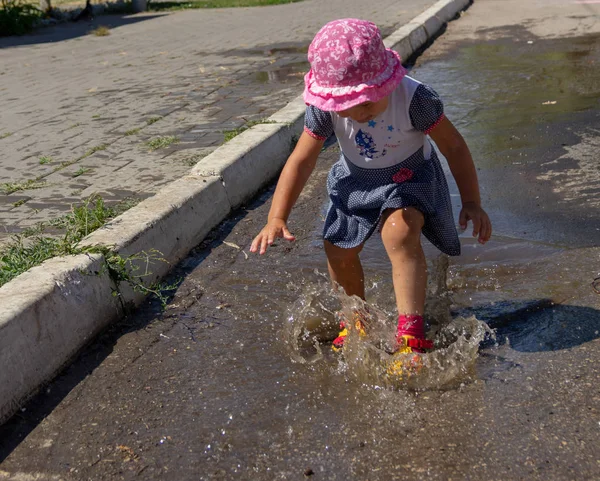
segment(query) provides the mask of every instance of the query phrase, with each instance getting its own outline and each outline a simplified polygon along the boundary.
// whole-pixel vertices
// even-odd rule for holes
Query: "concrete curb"
[[[301,131],[305,105],[301,95],[268,119],[269,123],[254,126],[220,147],[194,167],[189,174],[171,184],[83,240],[83,246],[108,246],[124,257],[144,251],[158,250],[167,262],[153,264],[152,281],[162,277],[193,248],[234,209],[240,206],[274,178],[282,167],[291,151],[293,140]],[[123,315],[122,303],[113,294],[115,287],[103,266],[103,255],[97,254],[51,259],[23,274],[0,288],[0,364],[3,368],[0,374],[0,424],[10,416],[45,383],[51,380],[62,367],[69,362],[84,345],[106,326]],[[471,0],[441,0],[385,39],[386,46],[397,50],[403,58],[408,58],[438,32],[443,25],[469,4]],[[138,304],[143,297],[126,288],[120,288],[121,301]]]

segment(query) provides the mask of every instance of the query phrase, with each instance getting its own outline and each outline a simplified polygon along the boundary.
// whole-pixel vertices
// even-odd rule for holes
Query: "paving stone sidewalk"
[[[60,25],[29,36],[0,39],[0,153],[0,243],[14,233],[64,214],[72,205],[96,193],[113,203],[128,197],[148,198],[165,184],[181,176],[224,141],[224,132],[268,117],[301,92],[303,73],[307,70],[306,49],[315,32],[327,21],[343,17],[367,18],[378,24],[385,36],[435,3],[431,0],[379,0],[375,3],[356,0],[307,0],[297,3],[268,7],[210,10],[191,10],[168,14],[142,14],[134,16],[102,16],[89,23]],[[153,151],[146,143],[160,138],[168,145],[170,136],[179,141]],[[101,24],[111,27],[109,36],[100,37],[88,33]]]

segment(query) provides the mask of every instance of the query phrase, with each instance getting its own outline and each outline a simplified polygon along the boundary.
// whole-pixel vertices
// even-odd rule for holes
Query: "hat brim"
[[[343,111],[365,102],[376,102],[391,94],[400,83],[406,74],[406,69],[402,66],[399,54],[393,50],[386,48],[387,60],[387,67],[377,77],[366,83],[362,83],[358,85],[341,87],[327,87],[318,85],[311,68],[304,78],[305,86],[303,97],[305,103],[312,105],[324,111]]]

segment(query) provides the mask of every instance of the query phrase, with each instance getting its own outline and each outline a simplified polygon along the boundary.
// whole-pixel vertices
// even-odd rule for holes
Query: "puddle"
[[[283,66],[267,70],[257,72],[253,75],[255,80],[260,83],[284,83],[291,82],[298,83],[303,77],[309,69],[309,64],[306,60],[301,62],[290,63]]]
[[[268,44],[253,48],[238,48],[217,53],[219,57],[224,58],[236,57],[243,58],[247,57],[274,56],[278,57],[295,55],[306,56],[309,45],[308,43],[299,43],[289,42],[287,43]],[[215,55],[215,51],[208,51],[198,50],[193,53],[201,57]]]
[[[597,243],[600,221],[598,187],[600,176],[597,166],[598,130],[600,123],[600,34],[572,38],[517,41],[518,37],[510,29],[505,37],[490,41],[459,43],[460,48],[432,59],[414,68],[410,75],[435,87],[445,101],[446,114],[457,126],[467,141],[479,170],[483,200],[494,220],[496,231],[504,235],[577,247],[593,246]]]
[[[564,120],[572,121],[571,115],[598,107],[600,103],[600,34],[586,37],[554,40],[550,39],[538,40],[531,44],[506,38],[491,41],[466,44],[452,54],[429,61],[413,70],[413,74],[425,82],[431,83],[439,92],[443,92],[447,112],[463,130],[477,134],[484,134],[480,144],[486,154],[496,154],[507,149],[535,145],[535,138],[530,138],[535,131],[534,126]],[[496,156],[492,159],[483,159],[486,167],[492,167],[501,161],[502,156]],[[507,138],[506,132],[518,134]]]
[[[265,49],[263,53],[270,55],[275,55],[280,53],[287,54],[307,54],[309,45],[302,45],[301,46],[293,45],[289,46],[271,47]]]

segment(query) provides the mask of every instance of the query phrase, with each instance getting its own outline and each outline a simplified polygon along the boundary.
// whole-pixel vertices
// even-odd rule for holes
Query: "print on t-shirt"
[[[373,159],[383,158],[388,153],[387,148],[398,148],[400,141],[397,139],[392,140],[393,138],[391,134],[396,130],[393,125],[387,125],[383,122],[378,122],[374,120],[370,120],[367,125],[372,129],[379,125],[378,129],[383,132],[376,132],[375,130],[365,131],[360,128],[355,137],[355,143],[360,156]],[[385,142],[381,151],[378,150],[378,144],[376,139],[380,141]]]
[[[359,155],[372,159],[375,159],[386,156],[387,151],[385,148],[379,155],[379,150],[376,150],[376,145],[373,138],[371,134],[360,129],[355,137],[356,146],[359,150]]]

